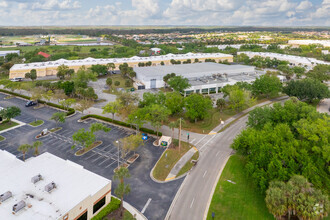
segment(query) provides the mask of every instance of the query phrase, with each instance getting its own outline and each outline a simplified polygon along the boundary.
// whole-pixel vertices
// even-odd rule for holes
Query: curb
[[[4,130],[0,131],[0,135],[2,133],[4,133],[11,130],[15,129],[19,127],[21,127],[25,125],[27,125],[27,124],[22,122],[15,119],[12,119],[10,120],[19,124],[15,126]]]
[[[124,201],[123,202],[123,207],[134,216],[135,216],[135,219],[140,220],[147,220],[147,218],[139,211],[134,207],[128,203]],[[119,200],[120,200],[119,198],[113,195],[110,196],[113,197]],[[136,213],[133,213],[134,212]]]
[[[211,202],[212,199],[214,194],[215,189],[218,183],[221,176],[223,170],[232,154],[230,154],[226,159],[222,167],[219,172],[215,182],[212,189],[210,196],[208,200],[206,208],[204,212],[204,215],[203,220],[206,220],[209,209]]]

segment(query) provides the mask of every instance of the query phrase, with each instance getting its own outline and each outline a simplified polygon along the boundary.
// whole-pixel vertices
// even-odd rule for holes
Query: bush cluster
[[[135,126],[122,121],[114,120],[113,119],[102,116],[90,114],[91,115],[86,115],[82,117],[81,116],[81,120],[83,120],[89,118],[93,118],[105,121],[105,122],[109,122],[115,124],[130,128],[136,129],[136,127]],[[143,128],[143,127],[139,129],[140,131],[151,134],[156,135],[156,132],[153,130],[147,128]],[[157,132],[159,133],[157,134],[161,136],[162,134],[161,132]]]
[[[116,210],[120,207],[120,200],[113,197],[111,198],[111,202],[105,207],[96,215],[91,219],[93,220],[102,220],[110,213]]]

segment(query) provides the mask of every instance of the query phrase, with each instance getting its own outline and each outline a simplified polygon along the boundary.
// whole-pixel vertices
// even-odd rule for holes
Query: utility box
[[[6,192],[0,195],[0,203],[5,201],[6,200],[12,197],[12,193],[9,191]]]
[[[31,182],[34,184],[40,181],[41,179],[42,181],[42,176],[39,174],[31,178]]]
[[[18,212],[24,208],[25,208],[26,205],[25,200],[24,202],[23,200],[19,202],[13,206],[13,212],[14,214]]]
[[[56,188],[56,184],[53,182],[50,183],[45,186],[45,191],[50,192],[54,189]]]

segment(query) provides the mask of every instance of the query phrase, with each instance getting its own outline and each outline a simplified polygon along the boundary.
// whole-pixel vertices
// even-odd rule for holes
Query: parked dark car
[[[25,105],[27,107],[33,106],[38,104],[37,103],[37,102],[32,101],[28,101]]]

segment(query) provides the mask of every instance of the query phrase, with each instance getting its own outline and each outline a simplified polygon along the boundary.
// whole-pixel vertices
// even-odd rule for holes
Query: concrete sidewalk
[[[224,124],[220,124],[212,130],[209,134],[215,134],[221,130],[224,127],[228,124],[244,115],[249,112],[258,107],[264,106],[272,103],[275,102],[287,99],[289,97],[287,96],[283,96],[281,97],[275,98],[268,101],[263,102],[253,106],[247,109],[246,109],[239,113],[231,117],[224,122]]]
[[[193,147],[190,150],[185,153],[175,165],[172,169],[169,174],[165,180],[166,181],[168,181],[175,178],[184,165],[191,159],[194,154],[198,151],[197,148]]]

